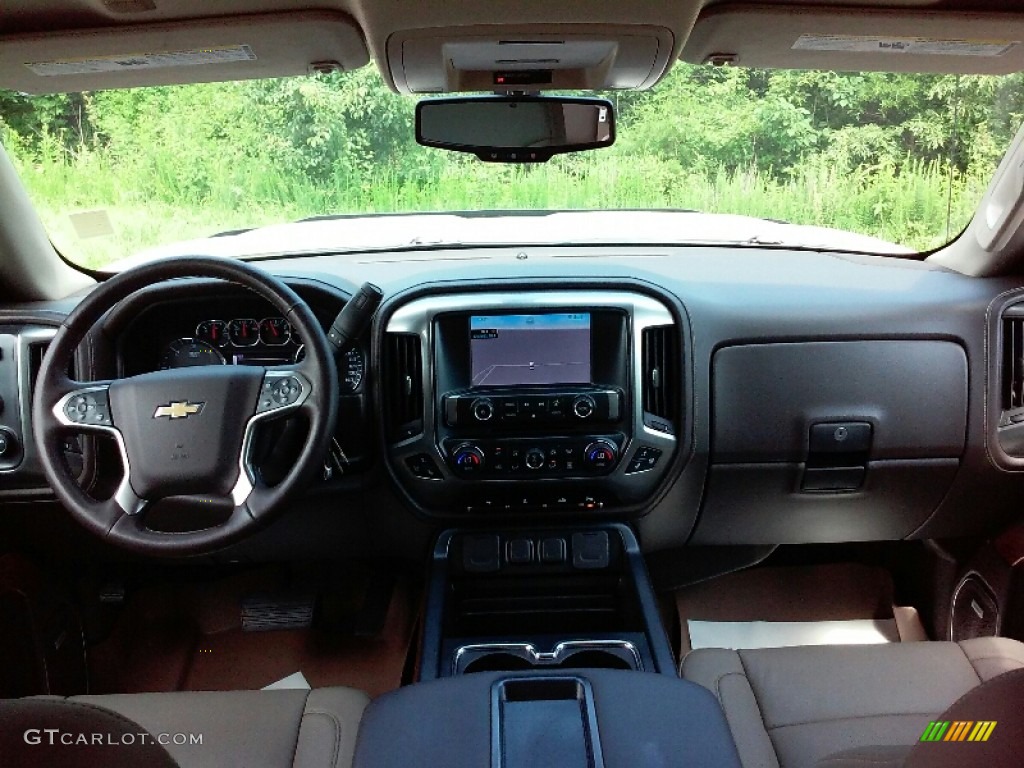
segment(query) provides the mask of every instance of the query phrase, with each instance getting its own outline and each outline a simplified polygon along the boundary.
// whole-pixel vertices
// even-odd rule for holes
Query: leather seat
[[[89,704],[128,719],[153,735],[181,768],[196,766],[245,766],[249,768],[348,768],[352,762],[358,727],[369,700],[366,694],[349,688],[327,688],[312,690],[293,690],[149,693],[99,696],[49,697],[0,702],[0,721],[13,718],[26,702],[65,702],[79,706],[53,708],[61,724],[50,726],[41,721],[33,726],[39,730],[55,726],[66,732],[67,715],[57,710],[77,711],[79,718]],[[27,744],[19,732],[15,741],[33,765],[42,765],[39,745]],[[201,745],[187,737],[181,745],[175,734],[202,735]],[[52,755],[62,755],[59,744]],[[75,725],[74,730],[82,730],[85,726]]]
[[[744,768],[810,768],[834,754],[860,748],[910,747],[919,740],[926,726],[968,691],[1005,672],[1024,668],[1024,644],[1004,638],[983,638],[959,642],[923,642],[854,646],[823,646],[744,650],[703,649],[690,652],[683,661],[682,676],[707,688],[716,695],[723,708]]]

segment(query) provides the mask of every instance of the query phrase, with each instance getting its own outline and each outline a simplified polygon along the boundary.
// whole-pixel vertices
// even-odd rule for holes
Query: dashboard
[[[375,282],[386,294],[372,327],[339,367],[341,409],[336,441],[345,460],[340,467],[325,456],[325,471],[266,546],[340,546],[342,529],[357,549],[392,552],[444,524],[613,520],[633,522],[645,551],[695,545],[804,543],[982,535],[1016,517],[1024,481],[1024,367],[1019,362],[1024,334],[1024,287],[1017,278],[970,279],[923,263],[887,258],[762,248],[534,247],[292,257],[260,262],[304,297],[325,328],[364,280]],[[177,365],[280,365],[300,356],[302,341],[262,300],[214,281],[174,281],[143,290],[110,313],[77,364],[96,378],[134,375]],[[18,448],[0,459],[0,500],[38,484],[30,438],[20,417],[31,391],[32,364],[54,327],[76,302],[73,297],[60,302],[0,309],[0,427]]]

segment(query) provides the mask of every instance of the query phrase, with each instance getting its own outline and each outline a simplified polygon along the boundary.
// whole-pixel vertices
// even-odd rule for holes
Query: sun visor
[[[351,70],[365,65],[370,58],[360,29],[347,15],[330,12],[295,12],[197,20],[0,37],[0,88],[30,93],[48,93],[288,76],[317,71]]]
[[[951,11],[883,10],[790,6],[731,5],[714,6],[702,12],[680,56],[689,63],[735,64],[743,67],[770,68],[980,74],[1004,74],[1024,70],[1024,14],[985,14]]]
[[[397,33],[387,41],[388,64],[397,89],[405,93],[516,90],[535,91],[577,89],[633,89],[650,87],[665,73],[675,40],[669,30],[662,27],[639,25],[609,26],[599,25],[577,26],[574,30],[556,29],[547,26],[411,30]]]

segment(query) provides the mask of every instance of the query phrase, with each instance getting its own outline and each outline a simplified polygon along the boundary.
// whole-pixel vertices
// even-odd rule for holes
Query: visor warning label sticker
[[[916,37],[885,37],[867,36],[802,34],[792,46],[793,50],[838,51],[850,52],[963,56],[999,57],[1020,45],[1020,41],[999,40],[944,39]]]
[[[54,60],[42,62],[26,62],[25,66],[37,75],[44,77],[145,70],[187,66],[214,65],[257,60],[249,44],[187,50]]]

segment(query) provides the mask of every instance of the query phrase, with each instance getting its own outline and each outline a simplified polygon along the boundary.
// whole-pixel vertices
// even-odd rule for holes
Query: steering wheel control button
[[[634,454],[626,470],[626,474],[634,474],[647,471],[655,468],[662,454],[662,450],[660,449],[648,446],[640,446]]]
[[[501,539],[496,533],[491,535],[468,535],[462,538],[462,561],[463,567],[467,572],[480,573],[494,572],[501,569]]]
[[[14,453],[16,446],[14,435],[6,430],[0,430],[0,458]]]
[[[433,459],[428,455],[424,453],[406,458],[405,462],[407,467],[412,474],[419,479],[438,480],[442,479],[442,474]]]
[[[304,391],[302,382],[295,376],[267,378],[261,391],[258,412],[263,412],[287,407],[296,404],[300,399]]]
[[[574,568],[582,570],[592,570],[608,568],[610,561],[610,550],[609,539],[607,531],[574,532],[571,539],[572,561]]]
[[[87,426],[112,426],[108,399],[105,393],[97,391],[80,393],[68,399],[64,407],[64,414],[70,422]]]
[[[516,538],[508,541],[506,548],[506,560],[511,565],[524,565],[532,563],[534,558],[534,543],[531,539],[521,538]]]

